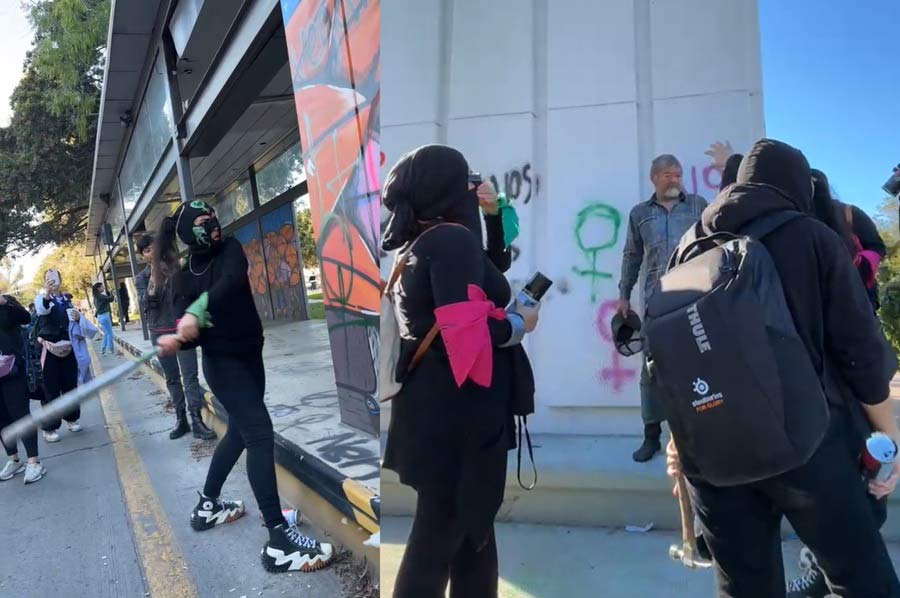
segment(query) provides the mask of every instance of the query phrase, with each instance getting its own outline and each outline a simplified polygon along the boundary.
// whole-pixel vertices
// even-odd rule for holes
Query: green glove
[[[500,214],[503,231],[505,249],[508,249],[519,235],[519,219],[515,209],[511,204],[504,193],[500,193],[498,197],[499,214]]]
[[[208,310],[208,300],[209,302],[208,292],[203,292],[198,299],[187,308],[186,313],[193,315],[198,319],[200,329],[201,328],[208,328],[212,327]]]

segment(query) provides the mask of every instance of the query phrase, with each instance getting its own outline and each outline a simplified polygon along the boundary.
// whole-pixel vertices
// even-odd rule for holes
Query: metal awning
[[[105,217],[107,205],[103,198],[113,195],[116,172],[130,129],[122,125],[121,118],[131,111],[132,119],[136,119],[141,95],[151,61],[151,55],[163,20],[161,12],[163,0],[113,0],[110,10],[110,23],[107,44],[107,57],[99,113],[99,119],[89,204],[89,214],[85,242],[86,256],[94,253],[95,241]]]

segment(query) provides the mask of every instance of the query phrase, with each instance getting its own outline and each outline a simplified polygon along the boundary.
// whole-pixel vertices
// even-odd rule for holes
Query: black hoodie
[[[890,383],[897,368],[896,356],[887,344],[845,245],[838,235],[817,219],[810,217],[793,220],[762,240],[775,262],[794,322],[818,372],[826,381],[825,386],[830,402],[837,406],[852,398],[865,403],[876,404],[889,398]],[[783,143],[764,139],[757,143],[741,163],[736,184],[724,190],[703,213],[701,225],[706,234],[723,231],[736,233],[755,219],[770,213],[789,210],[813,214],[812,189],[809,165],[801,152]],[[826,362],[831,375],[825,376],[823,372]]]

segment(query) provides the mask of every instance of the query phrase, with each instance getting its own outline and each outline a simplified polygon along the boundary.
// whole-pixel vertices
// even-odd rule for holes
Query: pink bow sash
[[[477,286],[469,284],[468,289],[468,301],[441,306],[435,310],[436,318],[447,353],[455,381],[460,388],[468,378],[481,387],[491,387],[493,372],[493,347],[487,322],[488,318],[503,320],[506,316],[505,310],[497,307],[487,297],[483,290]]]

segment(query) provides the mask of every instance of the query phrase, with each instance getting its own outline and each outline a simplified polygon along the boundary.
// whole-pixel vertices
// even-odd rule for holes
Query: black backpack
[[[757,219],[742,229],[741,234],[719,233],[704,237],[699,223],[685,235],[647,305],[645,328],[648,367],[669,422],[685,474],[718,486],[733,486],[769,478],[805,464],[819,445],[828,427],[829,410],[823,384],[796,329],[785,299],[778,271],[761,239],[793,219],[804,217],[798,212],[780,212]]]

